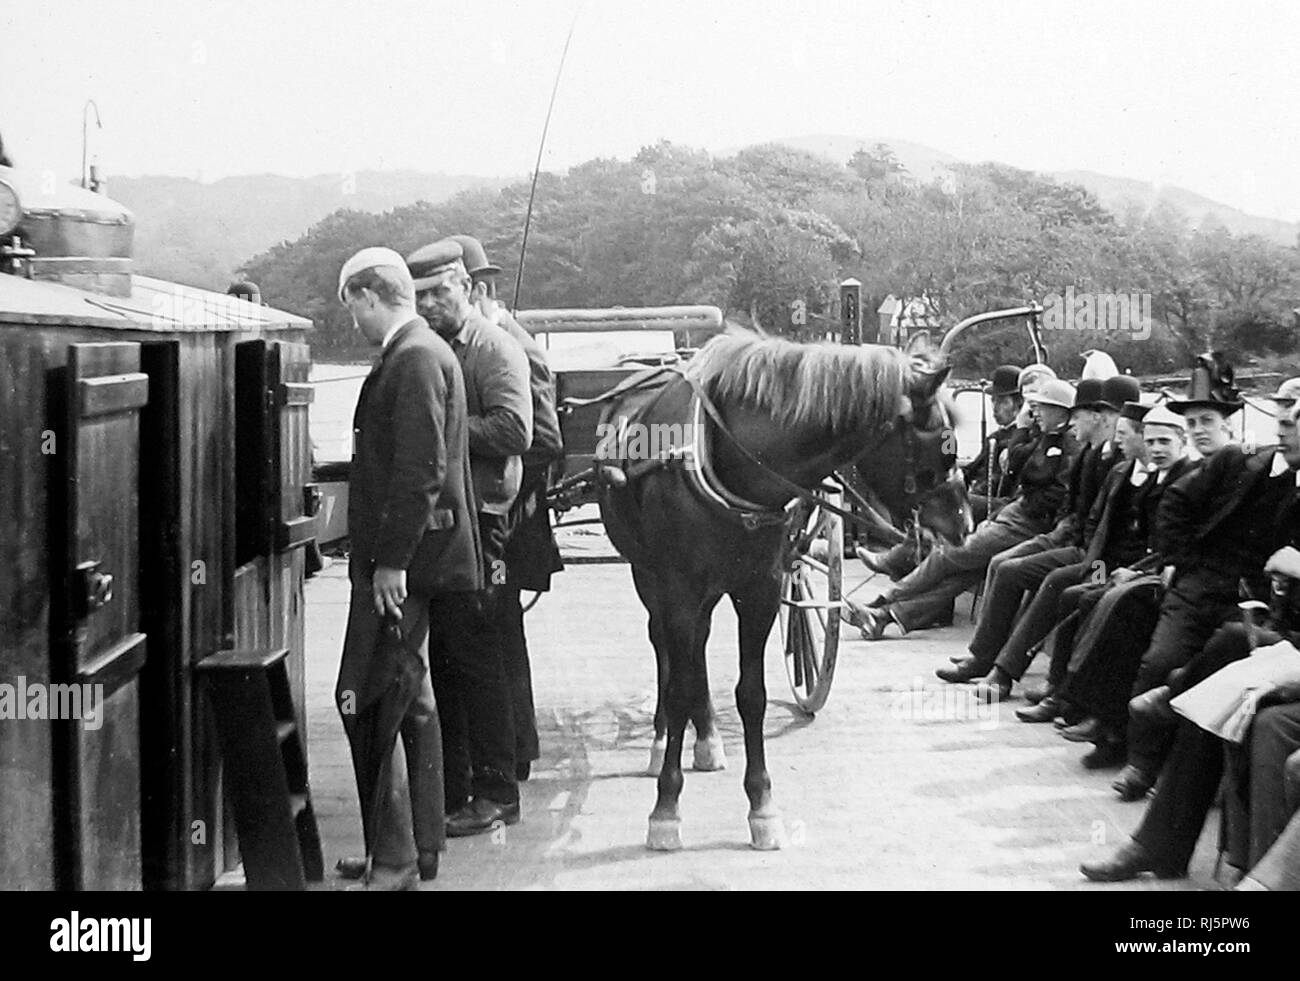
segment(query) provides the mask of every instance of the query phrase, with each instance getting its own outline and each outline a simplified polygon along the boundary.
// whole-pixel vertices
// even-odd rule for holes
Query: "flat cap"
[[[1136,423],[1141,424],[1152,407],[1145,405],[1138,401],[1126,401],[1121,409],[1120,416]]]
[[[393,267],[405,274],[407,267],[401,256],[394,250],[384,247],[368,247],[359,251],[346,261],[340,270],[338,282],[338,294],[341,302],[346,302],[344,289],[349,279],[359,273],[371,268],[380,267]]]
[[[450,238],[446,238],[422,247],[407,256],[406,263],[414,282],[416,291],[428,288],[439,275],[450,269],[458,268],[465,270],[463,249],[460,243]]]
[[[1037,389],[1025,395],[1027,401],[1069,409],[1073,407],[1075,399],[1075,389],[1067,382],[1055,378],[1050,378],[1040,383]]]
[[[1172,411],[1164,405],[1154,407],[1147,412],[1143,419],[1143,428],[1154,426],[1166,426],[1178,429],[1180,432],[1185,431],[1186,421],[1182,416]]]

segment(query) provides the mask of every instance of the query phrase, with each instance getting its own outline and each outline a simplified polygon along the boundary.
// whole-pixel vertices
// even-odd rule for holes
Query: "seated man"
[[[1235,616],[1242,586],[1255,596],[1268,594],[1262,570],[1267,557],[1289,538],[1278,521],[1296,486],[1288,447],[1294,440],[1294,421],[1288,416],[1277,421],[1283,451],[1265,450],[1250,456],[1231,443],[1213,454],[1199,469],[1177,481],[1165,493],[1156,522],[1160,550],[1172,568],[1165,571],[1170,587],[1165,591],[1149,644],[1134,658],[1135,644],[1096,645],[1089,655],[1091,685],[1070,683],[1068,697],[1087,704],[1092,710],[1107,710],[1107,702],[1135,698],[1164,684],[1172,671],[1188,663],[1224,621]],[[1123,800],[1140,800],[1152,786],[1169,746],[1169,735],[1130,718],[1127,725],[1128,764],[1114,784]],[[1195,439],[1199,430],[1226,428],[1226,417],[1242,405],[1226,382],[1196,384],[1218,365],[1204,357],[1196,370],[1191,399],[1171,406],[1182,410]],[[1075,680],[1082,680],[1082,667]]]
[[[1019,495],[993,519],[984,523],[962,546],[931,552],[918,567],[898,582],[885,590],[868,608],[849,600],[851,622],[861,627],[864,639],[879,640],[888,624],[895,623],[905,631],[924,625],[908,614],[918,607],[931,608],[938,600],[951,599],[980,580],[995,554],[1051,529],[1065,495],[1069,458],[1066,452],[1066,425],[1074,398],[1074,389],[1067,383],[1051,379],[1029,398],[1043,434],[1032,444],[1019,471]]]
[[[1122,405],[1141,394],[1135,379],[1124,375],[1105,380],[1087,379],[1080,382],[1069,423],[1075,440],[1083,447],[1071,468],[1067,494],[1054,529],[999,554],[990,562],[985,580],[984,603],[968,657],[955,665],[935,671],[942,680],[957,683],[987,676],[985,688],[997,691],[1001,699],[1010,694],[1011,674],[993,664],[1015,628],[1031,646],[1043,638],[1054,623],[1055,602],[1046,598],[1017,626],[1016,614],[1026,594],[1032,594],[1051,575],[1053,597],[1066,586],[1081,581],[1087,571],[1082,562],[1089,515],[1115,461],[1115,433]]]
[[[1002,475],[1001,458],[1016,432],[1016,419],[1022,407],[1023,397],[1018,384],[1020,369],[1014,365],[1002,365],[995,369],[992,380],[985,393],[991,401],[994,419],[999,427],[985,439],[979,455],[962,470],[975,520],[982,523],[1008,501],[997,496]]]

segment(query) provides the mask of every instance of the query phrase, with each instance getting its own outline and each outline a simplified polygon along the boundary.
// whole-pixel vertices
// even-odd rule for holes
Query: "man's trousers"
[[[373,827],[367,827],[368,801],[361,801],[367,852],[377,865],[393,868],[413,867],[419,854],[432,854],[442,849],[445,841],[445,811],[442,746],[439,714],[429,673],[426,669],[416,695],[403,718],[386,773],[381,774],[380,800]],[[343,653],[335,693],[345,732],[354,751],[354,767],[358,772],[366,763],[356,756],[357,711],[370,671],[373,654],[380,637],[381,622],[374,605],[370,576],[354,571]],[[400,626],[404,643],[428,668],[428,597],[411,593],[403,605]]]

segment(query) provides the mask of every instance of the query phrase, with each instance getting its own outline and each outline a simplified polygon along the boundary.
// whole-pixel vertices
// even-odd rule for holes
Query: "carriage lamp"
[[[840,284],[841,339],[844,344],[862,344],[861,327],[861,282],[851,277]]]

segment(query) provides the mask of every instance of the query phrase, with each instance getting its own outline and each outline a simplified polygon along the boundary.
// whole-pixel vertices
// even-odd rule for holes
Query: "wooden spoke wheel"
[[[828,698],[835,668],[841,623],[842,577],[844,532],[842,518],[819,507],[801,510],[802,522],[796,518],[792,530],[792,548],[782,580],[780,614],[786,671],[796,703],[801,710],[811,715],[820,709]]]

